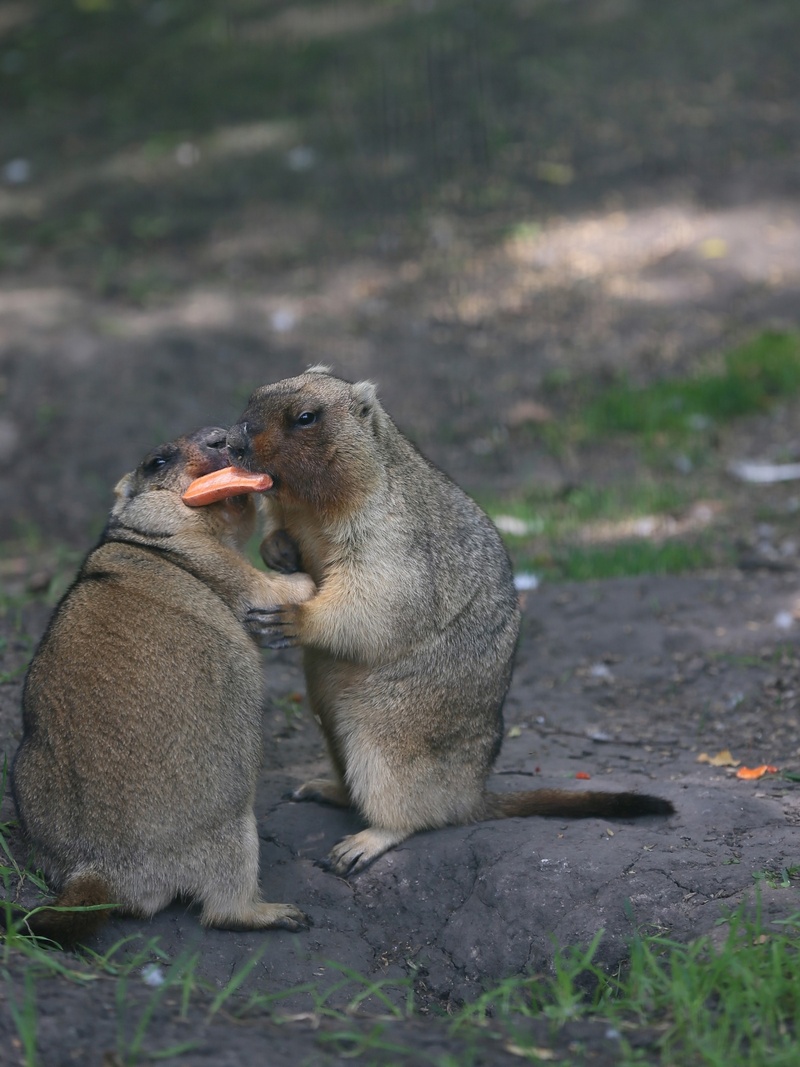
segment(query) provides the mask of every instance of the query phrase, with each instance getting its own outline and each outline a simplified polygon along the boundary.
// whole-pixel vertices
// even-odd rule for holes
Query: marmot
[[[256,780],[261,761],[263,672],[258,649],[245,624],[248,607],[306,600],[315,589],[307,575],[269,575],[252,567],[239,552],[255,528],[256,508],[250,496],[237,496],[202,509],[185,506],[180,495],[195,478],[226,465],[224,429],[207,428],[150,451],[135,471],[121,478],[105,530],[57,607],[28,670],[23,695],[23,737],[12,767],[12,788],[21,824],[46,875],[60,892],[53,905],[63,907],[112,904],[131,916],[150,917],[180,894],[201,902],[203,925],[247,929],[277,926],[294,931],[308,925],[307,917],[293,905],[263,903],[258,887],[259,841],[253,809]],[[66,946],[86,938],[102,923],[108,911],[61,913],[45,909],[30,916],[29,930]]]
[[[487,792],[486,782],[500,747],[503,731],[502,706],[510,681],[521,616],[509,558],[496,527],[472,499],[417,451],[389,418],[369,381],[352,384],[331,375],[326,367],[312,367],[307,373],[255,390],[238,424],[228,430],[228,452],[235,467],[270,474],[273,484],[268,493],[272,525],[297,543],[302,563],[319,589],[311,600],[252,615],[268,647],[302,646],[310,704],[325,735],[336,778],[307,782],[293,796],[355,806],[369,827],[340,841],[329,854],[328,867],[340,874],[356,872],[416,831],[495,818],[534,815],[625,817],[673,811],[672,803],[650,795],[552,790],[498,794]]]

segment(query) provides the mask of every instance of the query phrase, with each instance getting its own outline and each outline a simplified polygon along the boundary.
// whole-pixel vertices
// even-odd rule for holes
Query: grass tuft
[[[648,528],[687,512],[690,499],[683,485],[647,480],[632,485],[611,487],[575,486],[564,492],[535,490],[504,503],[484,502],[484,506],[504,532],[515,571],[531,571],[549,580],[589,580],[649,574],[675,574],[707,568],[724,562],[701,531],[690,531],[680,536],[630,533],[640,519],[648,519]],[[517,524],[517,532],[507,532],[509,519]]]
[[[767,331],[726,355],[721,373],[658,382],[646,388],[636,388],[624,381],[604,392],[588,404],[581,418],[589,434],[595,436],[611,433],[641,434],[646,437],[658,434],[682,435],[739,417],[763,411],[776,399],[796,395],[800,390],[800,333]]]
[[[588,948],[562,952],[556,959],[556,975],[509,979],[464,1009],[452,1025],[460,1034],[474,1026],[490,1026],[514,1044],[521,1056],[536,1059],[537,1052],[519,1025],[520,1019],[544,1017],[559,1025],[578,1018],[612,1028],[619,1035],[618,1067],[627,1067],[644,1062],[661,1065],[690,1064],[700,1067],[790,1067],[797,1063],[798,1024],[800,1020],[800,989],[795,978],[800,960],[800,914],[763,926],[759,916],[750,918],[742,907],[727,918],[724,940],[710,934],[685,945],[661,936],[637,937],[632,944],[629,962],[620,975],[608,975],[593,961],[603,933],[599,931]],[[649,1046],[646,1061],[641,1058],[643,1036]]]
[[[626,435],[636,438],[645,459],[645,472],[630,482],[608,486],[579,485],[557,490],[535,489],[519,493],[510,499],[482,503],[504,533],[515,570],[531,571],[552,580],[588,580],[652,574],[676,574],[732,563],[731,522],[722,517],[734,506],[725,480],[720,484],[719,426],[766,409],[775,401],[800,395],[800,332],[765,331],[724,356],[721,370],[636,388],[624,380],[591,395],[570,382],[572,416],[548,425],[554,436],[553,447],[588,447],[605,436]],[[781,522],[784,511],[769,520]]]
[[[609,579],[629,576],[677,574],[709,568],[715,563],[714,556],[702,542],[675,541],[655,542],[646,540],[624,541],[607,547],[572,545],[556,550],[551,557],[531,561],[533,570],[552,580],[581,581]]]

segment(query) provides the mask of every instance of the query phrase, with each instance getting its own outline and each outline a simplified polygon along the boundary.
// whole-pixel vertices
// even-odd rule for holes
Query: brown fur
[[[540,791],[503,796],[487,793],[485,784],[501,744],[502,713],[521,618],[509,560],[497,530],[477,505],[412,447],[383,409],[370,382],[351,384],[331,376],[324,367],[309,372],[256,390],[240,420],[228,433],[228,450],[235,465],[271,474],[275,482],[269,494],[272,528],[296,542],[303,564],[319,587],[313,600],[260,614],[263,641],[270,646],[302,645],[310,701],[327,741],[336,779],[308,782],[295,796],[356,806],[369,828],[342,841],[332,851],[329,864],[338,874],[357,871],[417,830],[516,815],[638,815],[673,811],[670,802],[646,795]],[[277,555],[267,539],[264,557]]]
[[[247,564],[240,551],[255,527],[256,510],[251,496],[241,496],[197,509],[182,504],[181,494],[194,478],[226,465],[224,429],[203,430],[152,451],[135,471],[120,480],[106,529],[56,610],[29,669],[23,694],[23,738],[13,766],[12,783],[21,823],[44,870],[60,892],[55,907],[109,903],[128,913],[148,918],[180,894],[199,900],[204,925],[246,928],[278,926],[296,930],[308,922],[295,906],[263,903],[258,888],[259,847],[252,801],[261,757],[262,670],[258,648],[245,626],[248,608],[308,598],[314,587],[307,575],[269,575]],[[29,930],[65,945],[84,939],[106,919],[107,911],[64,913],[45,910],[30,916]]]

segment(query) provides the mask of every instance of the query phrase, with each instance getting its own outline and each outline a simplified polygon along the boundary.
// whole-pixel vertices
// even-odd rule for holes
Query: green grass
[[[719,428],[743,417],[765,411],[773,403],[800,395],[800,333],[765,331],[723,357],[719,371],[660,381],[639,389],[623,380],[593,392],[588,384],[561,378],[550,387],[564,397],[571,411],[561,419],[537,428],[554,452],[589,448],[612,437],[628,437],[639,451],[635,480],[606,486],[578,485],[562,491],[530,490],[503,500],[481,500],[485,509],[500,524],[516,570],[530,570],[548,579],[583,580],[646,574],[674,574],[731,563],[733,554],[729,535],[715,533],[714,522],[667,536],[634,532],[631,521],[646,516],[683,516],[696,501],[712,496],[723,504],[729,492],[718,451]],[[502,529],[504,515],[519,521],[517,533]],[[786,519],[785,509],[769,516],[777,524]]]
[[[715,934],[683,944],[661,935],[633,937],[627,963],[609,975],[594,961],[604,933],[600,929],[590,945],[557,951],[553,973],[510,978],[488,990],[454,1016],[439,1018],[443,1044],[459,1044],[459,1065],[479,1060],[487,1040],[515,1049],[523,1062],[549,1057],[560,1063],[586,1064],[563,1027],[577,1022],[595,1024],[594,1034],[616,1034],[618,1067],[671,1067],[683,1063],[703,1067],[795,1067],[800,1016],[800,912],[787,919],[764,923],[757,905],[754,917],[742,907],[721,921]],[[162,1049],[155,1023],[168,1009],[179,1018],[210,1021],[221,1011],[253,1026],[261,1017],[276,1023],[305,1020],[321,1048],[360,1062],[387,1062],[386,1056],[411,1057],[435,1067],[454,1067],[452,1053],[423,1054],[411,1047],[403,1023],[417,1019],[412,980],[370,978],[330,961],[325,966],[342,976],[324,991],[313,982],[285,990],[243,992],[244,983],[261,958],[255,952],[222,989],[214,989],[196,974],[201,954],[195,948],[170,961],[154,939],[126,937],[101,954],[87,950],[79,957],[62,955],[13,928],[3,937],[0,972],[26,1067],[42,1064],[39,1048],[39,979],[45,976],[89,986],[102,975],[115,980],[116,1061],[126,1065],[192,1050],[193,1039]],[[787,866],[780,872],[759,872],[755,882],[773,883],[793,893],[798,866]],[[313,1006],[301,1016],[284,1014],[282,1001],[306,993]],[[7,897],[12,878],[29,876],[13,861],[2,869]],[[24,980],[13,983],[8,969],[11,958],[25,962]],[[143,997],[140,984],[148,971],[154,971],[158,981]],[[531,1031],[529,1020],[545,1020],[548,1028],[544,1046],[541,1028]],[[131,942],[142,940],[141,948],[131,953]]]
[[[800,997],[796,975],[800,959],[800,915],[766,925],[740,908],[726,919],[727,928],[684,945],[663,936],[636,937],[631,944],[629,961],[616,974],[608,975],[593,960],[604,934],[599,930],[590,946],[557,952],[552,975],[508,978],[441,1024],[466,1049],[458,1063],[470,1062],[470,1048],[488,1036],[514,1048],[523,1061],[537,1062],[551,1053],[556,1062],[577,1064],[591,1061],[565,1055],[561,1027],[576,1022],[596,1023],[601,1034],[611,1030],[619,1035],[618,1066],[691,1064],[695,1067],[790,1067],[796,1063]],[[344,986],[348,981],[363,989],[343,1011],[326,1006],[331,993],[317,997],[314,1014],[330,1023],[320,1040],[352,1059],[379,1052],[413,1055],[415,1050],[405,1047],[399,1022],[414,1018],[414,1005],[410,994],[403,1009],[382,993],[396,982],[375,982],[342,968]],[[361,1018],[357,1012],[364,997],[377,994],[385,1009],[379,1017]],[[525,1023],[531,1019],[548,1021],[551,1047],[542,1047],[540,1029],[535,1044]],[[419,1061],[449,1067],[456,1062],[451,1053],[440,1054]],[[268,1005],[263,997],[254,997],[239,1014],[245,1016]],[[279,999],[269,997],[269,1009],[278,1008]]]
[[[494,519],[501,515],[511,516],[525,525],[526,533],[520,536],[542,536],[554,540],[560,540],[581,530],[589,523],[614,522],[646,516],[668,514],[683,509],[691,502],[691,496],[685,486],[663,479],[647,479],[631,484],[621,484],[605,487],[594,485],[579,485],[556,491],[536,487],[503,500],[478,497],[479,502]]]
[[[730,917],[724,938],[701,937],[686,945],[661,936],[635,938],[631,946],[630,960],[619,975],[607,975],[592,962],[601,935],[586,949],[562,953],[557,959],[555,977],[512,978],[465,1009],[454,1025],[459,1030],[475,1024],[488,1024],[506,1034],[525,1056],[525,1031],[518,1025],[522,1019],[544,1017],[556,1026],[574,1019],[602,1022],[620,1033],[619,1067],[645,1063],[662,1065],[689,1064],[697,1067],[792,1067],[797,1063],[798,1024],[800,1020],[800,987],[795,979],[800,959],[800,915],[764,926],[759,917],[747,918],[741,908]],[[651,1043],[645,1054],[636,1050],[630,1038],[638,1031],[647,1031]]]
[[[575,378],[564,368],[550,373],[542,383],[542,392],[562,412],[557,420],[524,427],[521,432],[534,434],[556,455],[566,455],[576,448],[591,448],[594,444],[616,438],[632,442],[652,473],[663,477],[665,471],[683,469],[684,475],[701,467],[713,467],[721,429],[740,418],[765,412],[777,402],[800,396],[800,332],[766,330],[754,335],[748,342],[716,358],[703,361],[704,371],[689,376],[660,379],[647,386],[634,386],[623,373],[611,384],[599,385],[590,378]]]
[[[767,870],[754,872],[753,876],[756,882],[764,882],[772,888],[788,888],[800,878],[800,868],[796,865],[790,865],[777,870]]]
[[[685,946],[660,938],[634,943],[629,973],[611,989],[614,1016],[617,1020],[665,1027],[661,1042],[662,1062],[689,1062],[698,1064],[788,1067],[796,1062],[800,996],[794,977],[800,962],[799,915],[774,931],[738,916],[732,921],[725,941],[719,949],[708,936]]]
[[[668,541],[657,543],[645,540],[625,541],[606,547],[572,545],[555,551],[551,557],[538,557],[522,562],[523,569],[531,569],[552,580],[582,581],[606,579],[649,574],[677,574],[709,568],[716,562],[714,554],[702,542]]]
[[[603,392],[588,404],[579,418],[590,436],[599,436],[611,433],[637,434],[646,437],[661,434],[681,437],[704,431],[712,425],[763,411],[775,400],[797,395],[800,390],[800,337],[797,333],[767,331],[726,355],[722,371],[683,379],[663,380],[645,388],[635,388],[623,381]]]
[[[464,1008],[453,1018],[439,1020],[443,1029],[467,1048],[492,1035],[534,1062],[543,1054],[540,1031],[534,1046],[524,1021],[541,1018],[549,1023],[549,1044],[560,1063],[560,1027],[578,1021],[595,1023],[619,1035],[618,1067],[688,1063],[701,1067],[794,1067],[800,1012],[800,988],[795,980],[800,958],[800,915],[766,925],[739,910],[730,917],[723,937],[705,936],[685,945],[660,936],[633,939],[628,963],[616,974],[608,975],[593,961],[603,931],[587,946],[557,953],[554,974],[509,978]],[[213,991],[196,976],[198,953],[171,962],[150,942],[121,965],[114,960],[123,942],[102,956],[92,953],[85,960],[98,970],[47,969],[67,980],[89,982],[100,972],[116,978],[117,1053],[120,1063],[135,1063],[154,1044],[153,1021],[155,1013],[168,999],[185,1019],[193,1008],[201,1007],[203,1017],[210,1020],[223,1006],[238,1019],[282,1021],[281,1000],[302,993],[310,994],[314,1008],[303,1016],[316,1030],[323,1019],[327,1021],[316,1040],[347,1058],[357,1059],[379,1052],[412,1055],[400,1023],[416,1018],[410,983],[406,983],[405,1004],[391,996],[403,982],[370,979],[341,966],[342,979],[323,993],[311,983],[287,990],[237,997],[242,983],[259,960],[258,953],[237,971],[223,990]],[[9,991],[11,1012],[28,1064],[37,1064],[37,969],[33,956],[23,986]],[[133,1006],[129,987],[155,959],[163,982]],[[349,986],[355,990],[345,1008],[330,1007],[331,998]],[[421,1060],[442,1067],[454,1061],[446,1053]],[[190,1040],[157,1055],[176,1054],[192,1047]],[[54,954],[38,949],[39,957],[53,959]]]
[[[520,533],[504,535],[516,571],[531,571],[550,580],[587,580],[646,574],[673,574],[710,567],[719,561],[719,555],[702,535],[665,539],[625,534],[626,526],[636,519],[682,514],[693,500],[686,486],[666,479],[660,481],[649,479],[638,483],[608,487],[580,486],[561,492],[535,490],[502,502],[484,500],[483,505],[491,516],[502,525],[503,517],[509,516],[520,523]],[[607,533],[596,541],[582,537],[601,524],[606,527]],[[620,533],[613,534],[616,523]]]

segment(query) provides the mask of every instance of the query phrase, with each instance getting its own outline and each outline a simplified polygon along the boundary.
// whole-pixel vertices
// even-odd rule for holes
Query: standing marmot
[[[228,433],[228,451],[236,467],[269,473],[272,524],[297,542],[303,565],[319,588],[313,600],[259,614],[264,642],[271,647],[302,645],[310,703],[326,737],[336,779],[306,782],[295,796],[356,806],[369,828],[342,840],[330,853],[330,865],[337,873],[356,872],[417,830],[516,815],[627,816],[673,811],[670,802],[640,794],[546,790],[498,795],[486,791],[486,780],[499,750],[503,731],[501,707],[509,685],[520,615],[509,559],[496,528],[476,504],[414,449],[381,407],[371,382],[348,383],[315,366],[304,374],[256,390],[240,420]]]
[[[113,903],[126,913],[149,918],[181,893],[200,901],[204,925],[243,928],[281,927],[297,930],[308,922],[294,905],[262,903],[258,887],[259,841],[252,807],[260,763],[263,672],[257,647],[245,627],[247,608],[306,599],[315,589],[307,575],[268,575],[251,567],[238,552],[254,529],[256,510],[251,497],[241,495],[203,509],[186,507],[180,495],[195,478],[226,465],[224,429],[205,429],[154,450],[116,486],[116,500],[103,535],[58,606],[28,671],[23,698],[23,738],[13,765],[12,786],[20,820],[41,865],[60,891],[56,905],[70,907]],[[28,919],[31,931],[68,945],[89,936],[109,912],[62,913],[44,910]]]

